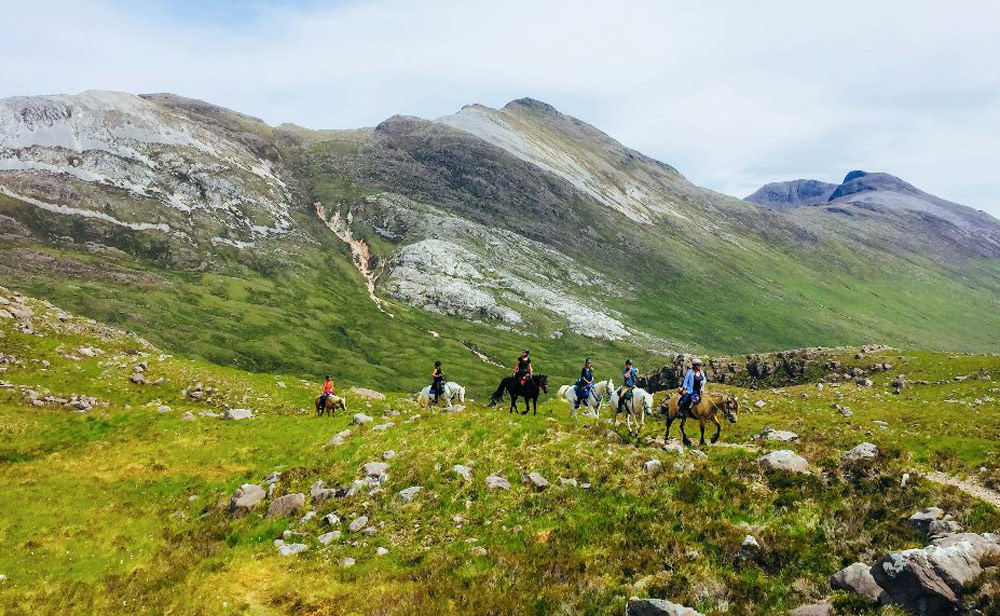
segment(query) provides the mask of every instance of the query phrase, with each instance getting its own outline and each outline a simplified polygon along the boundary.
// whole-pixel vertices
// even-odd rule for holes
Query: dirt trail
[[[919,475],[928,480],[943,485],[953,486],[969,495],[982,500],[1000,508],[1000,493],[984,486],[973,480],[964,480],[940,472],[934,471],[925,472],[921,471],[916,471]]]

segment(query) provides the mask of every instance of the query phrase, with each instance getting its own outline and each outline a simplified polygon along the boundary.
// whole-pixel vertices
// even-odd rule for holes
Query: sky
[[[371,126],[396,113],[437,118],[475,102],[495,107],[529,95],[598,127],[626,145],[671,164],[697,184],[742,198],[766,182],[807,177],[837,183],[852,169],[890,172],[935,195],[1000,215],[1000,1],[849,0],[822,3],[799,0],[620,0],[613,2],[522,0],[322,1],[97,0],[0,0],[0,96],[65,93],[96,89],[132,92],[171,92],[205,100],[277,123],[292,122],[315,129]]]

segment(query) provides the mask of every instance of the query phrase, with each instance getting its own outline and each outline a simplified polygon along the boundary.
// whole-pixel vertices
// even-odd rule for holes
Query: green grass
[[[723,442],[746,443],[767,424],[801,434],[791,447],[808,458],[824,476],[784,477],[761,473],[751,449],[708,447],[705,462],[686,455],[675,469],[675,457],[603,423],[570,421],[565,405],[547,396],[537,416],[516,416],[481,405],[488,384],[469,383],[476,399],[455,413],[418,411],[405,393],[369,404],[348,392],[348,407],[397,424],[384,432],[356,426],[342,447],[323,447],[329,436],[349,426],[349,415],[317,419],[308,408],[319,384],[287,375],[246,372],[196,359],[164,356],[141,340],[75,318],[61,325],[42,304],[35,302],[37,337],[18,333],[10,321],[0,321],[0,349],[21,363],[7,366],[0,379],[57,395],[87,394],[109,403],[85,413],[29,405],[13,390],[0,390],[0,574],[0,610],[5,613],[202,614],[621,613],[629,595],[667,597],[710,614],[779,614],[827,591],[827,576],[856,559],[870,562],[888,550],[921,545],[925,541],[904,523],[910,512],[927,505],[941,505],[972,531],[996,530],[1000,512],[986,504],[917,478],[901,488],[901,473],[933,468],[961,474],[996,473],[1000,420],[994,399],[1000,357],[894,350],[857,360],[846,350],[833,356],[849,365],[891,361],[896,372],[933,383],[889,393],[890,374],[877,374],[875,387],[794,385],[771,391],[714,386],[741,398],[740,422],[724,425]],[[394,449],[385,490],[306,507],[348,520],[354,514],[367,514],[379,530],[373,537],[349,535],[325,549],[316,543],[320,520],[266,519],[257,512],[235,521],[223,511],[234,489],[277,469],[284,473],[275,493],[306,492],[317,478],[337,487],[360,477],[360,466]],[[839,466],[839,453],[867,439],[884,450],[878,463],[852,472]],[[181,412],[219,411],[228,406],[252,406],[258,416],[250,421],[180,420]],[[300,530],[310,550],[296,557],[280,557],[271,542],[286,529]],[[211,402],[194,402],[179,393],[194,381],[220,388]],[[748,532],[764,546],[753,562],[735,563],[736,551]],[[135,386],[127,379],[144,352],[150,381],[166,379],[158,385]],[[553,486],[537,494],[521,478],[528,471],[539,471]],[[483,478],[497,472],[512,481],[510,492],[486,490]],[[64,357],[86,343],[102,349],[103,356],[76,361]],[[474,481],[466,485],[449,471],[456,462],[473,466]],[[403,504],[394,494],[411,484],[424,487],[411,504]],[[651,457],[664,461],[664,472],[646,476],[641,465]],[[650,420],[643,436],[662,436],[663,421]],[[835,402],[852,407],[854,417],[844,418],[829,407]],[[591,483],[590,489],[560,485],[559,476]],[[842,614],[864,613],[844,597]],[[353,569],[339,566],[345,556],[358,560]],[[337,384],[372,385],[364,378]]]

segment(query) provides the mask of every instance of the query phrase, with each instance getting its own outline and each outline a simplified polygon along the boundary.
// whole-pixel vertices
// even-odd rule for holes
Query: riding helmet
[[[522,351],[525,354],[530,354],[530,352],[528,348],[523,348]]]
[[[326,377],[328,379],[332,379],[332,374],[327,374]]]
[[[627,364],[625,365],[633,365],[633,360],[630,358],[628,358],[625,363]]]
[[[441,361],[435,361],[434,366],[436,367],[440,367],[441,365]]]

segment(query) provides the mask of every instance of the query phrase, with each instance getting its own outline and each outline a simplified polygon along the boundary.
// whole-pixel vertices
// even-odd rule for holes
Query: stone
[[[254,509],[265,498],[266,493],[260,485],[254,484],[243,484],[234,494],[231,499],[228,508],[229,513],[235,517],[241,517]]]
[[[349,391],[359,398],[370,400],[383,400],[386,398],[385,394],[366,388],[355,387],[351,387]]]
[[[305,551],[309,548],[305,544],[299,543],[293,543],[281,545],[278,548],[279,553],[283,556],[288,556],[297,554]]]
[[[363,471],[366,476],[373,477],[378,477],[387,472],[390,464],[383,462],[370,462],[363,465]]]
[[[760,544],[755,537],[749,534],[745,536],[745,537],[737,553],[736,560],[745,561],[752,561],[759,555],[761,548]]]
[[[379,431],[383,431],[387,430],[395,425],[395,423],[390,421],[385,423],[376,425],[372,427],[372,430]]]
[[[241,420],[253,418],[253,411],[250,409],[227,409],[223,415],[223,420]]]
[[[271,502],[265,516],[269,518],[285,516],[303,507],[305,503],[305,495],[301,493],[293,493],[281,496]]]
[[[653,473],[657,472],[661,469],[662,465],[661,460],[652,459],[645,462],[643,466],[645,472],[649,473]]]
[[[372,417],[363,413],[358,413],[353,415],[352,423],[355,425],[360,425],[373,422],[375,420]]]
[[[809,474],[808,465],[808,461],[791,450],[777,450],[769,453],[757,459],[758,464],[770,470],[803,474]]]
[[[360,516],[351,522],[348,528],[349,532],[355,533],[359,532],[367,526],[369,519],[367,516]]]
[[[344,557],[340,562],[341,566],[345,568],[349,568],[355,565],[356,563],[355,559],[350,557]]]
[[[789,616],[834,616],[833,606],[825,600],[817,603],[801,606],[790,611],[789,612]]]
[[[380,546],[376,548],[376,555],[379,556],[383,556],[389,553],[389,550],[384,547]]]
[[[497,475],[491,475],[486,478],[485,482],[488,489],[497,489],[510,490],[510,483],[505,477]]]
[[[471,468],[467,466],[459,464],[453,465],[452,471],[463,479],[467,481],[472,481]]]
[[[757,439],[778,441],[781,442],[791,442],[796,440],[799,438],[796,433],[789,431],[776,430],[770,427],[765,427],[761,433],[757,435]]]
[[[685,452],[685,448],[680,443],[674,442],[668,442],[663,445],[662,449],[667,452],[675,454],[679,456],[683,456]]]
[[[872,387],[874,384],[872,380],[868,378],[858,378],[855,382],[858,387],[866,387],[864,388]]]
[[[196,420],[196,418],[194,414],[189,411],[185,411],[185,412],[181,414],[180,418],[185,421],[192,421]]]
[[[540,474],[536,472],[531,472],[526,476],[533,489],[537,491],[544,491],[550,486],[549,482]]]
[[[863,460],[869,460],[877,458],[879,454],[879,450],[876,445],[869,442],[863,442],[841,455],[841,459],[845,462],[855,462]]]
[[[383,453],[383,460],[386,461],[390,460],[396,457],[396,452],[394,450],[390,450]]]
[[[335,530],[322,534],[317,537],[317,541],[325,546],[329,545],[335,541],[339,540],[342,535],[341,531]]]
[[[560,477],[559,480],[561,485],[569,487],[575,487],[574,488],[578,486],[577,480],[574,478],[566,478]]]
[[[166,405],[162,405],[157,408],[157,412],[161,413],[165,413],[172,412],[172,408]]]
[[[766,406],[766,402],[762,400],[757,400],[754,404],[755,407],[759,409],[764,407]]]
[[[693,457],[703,460],[708,458],[708,455],[704,452],[700,450],[696,449],[691,449],[689,454]]]
[[[945,514],[943,510],[937,507],[928,507],[914,513],[908,518],[908,522],[911,526],[919,531],[926,533],[930,533],[930,526],[932,522],[943,518]]]
[[[138,385],[145,385],[147,382],[143,374],[139,372],[134,372],[130,378],[131,382]]]
[[[862,597],[874,604],[887,598],[884,591],[875,580],[870,571],[870,566],[860,562],[855,562],[833,575],[830,579],[830,584],[833,589],[845,591]]]
[[[945,519],[931,521],[928,531],[929,535],[941,535],[959,532],[962,532],[962,527],[957,521],[950,519],[945,518]]]
[[[935,538],[928,547],[920,549],[912,549],[891,553],[878,560],[871,569],[871,573],[877,584],[884,589],[891,602],[915,614],[925,615],[958,613],[962,608],[962,597],[963,587],[981,575],[984,561],[1000,558],[1000,537],[993,534],[956,533]]]
[[[850,417],[854,414],[849,407],[843,406],[839,404],[833,404],[832,407],[839,412],[842,416],[846,417]]]
[[[317,511],[308,511],[299,521],[300,524],[306,524],[317,516]]]
[[[422,486],[412,486],[402,490],[398,492],[398,495],[403,502],[407,503],[411,502],[422,489]]]
[[[323,517],[322,520],[323,523],[329,526],[335,526],[340,524],[342,519],[334,513],[330,513]]]
[[[626,616],[703,616],[700,612],[695,611],[694,609],[661,599],[642,599],[635,597],[631,597],[626,604]]]

